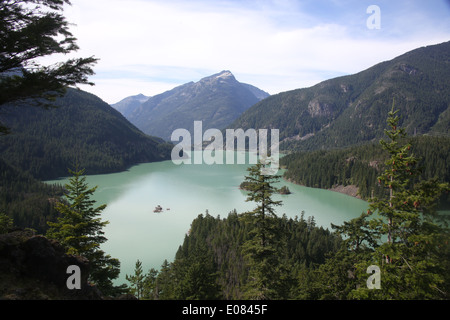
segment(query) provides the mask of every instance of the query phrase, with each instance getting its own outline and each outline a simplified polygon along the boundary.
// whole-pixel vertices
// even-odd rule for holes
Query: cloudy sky
[[[80,87],[84,90],[94,93],[110,104],[128,96],[140,93],[151,96],[158,94],[190,81],[197,81],[206,76],[229,69],[239,81],[252,84],[272,94],[303,87],[308,87],[330,78],[355,73],[419,47],[450,41],[450,0],[387,0],[221,0],[72,0],[72,6],[65,8],[66,19],[74,24],[72,31],[81,49],[75,54],[80,57],[95,56],[101,60],[95,67],[96,75],[90,79],[97,84],[93,87]],[[380,10],[379,21],[375,12],[366,10],[372,5],[376,5]],[[380,28],[368,28],[378,22]]]

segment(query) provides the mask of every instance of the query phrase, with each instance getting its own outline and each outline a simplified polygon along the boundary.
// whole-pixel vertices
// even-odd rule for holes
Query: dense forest
[[[125,119],[122,115],[99,98],[84,91],[69,88],[64,96],[55,100],[50,109],[45,109],[28,106],[2,106],[2,121],[10,128],[11,133],[0,138],[0,157],[16,168],[29,173],[34,177],[41,180],[47,180],[54,179],[68,175],[68,169],[73,168],[77,165],[86,169],[89,174],[109,173],[125,170],[130,166],[139,163],[165,160],[169,159],[171,147],[158,138],[145,135]]]
[[[271,96],[256,104],[245,112],[229,128],[280,128],[281,149],[293,151],[316,150],[326,150],[334,148],[343,148],[377,141],[384,136],[385,119],[394,98],[397,108],[401,110],[403,116],[399,124],[406,129],[409,135],[438,134],[449,135],[450,115],[449,109],[450,91],[448,86],[450,41],[440,44],[416,49],[389,61],[382,62],[368,69],[355,74],[336,78],[324,81],[312,87],[293,90]]]
[[[213,217],[206,212],[196,218],[172,262],[165,260],[159,270],[152,269],[145,273],[138,259],[134,274],[125,276],[131,285],[116,287],[113,282],[120,274],[120,261],[102,250],[100,245],[107,241],[103,228],[109,223],[100,217],[106,206],[91,199],[97,187],[88,185],[84,175],[124,170],[135,163],[167,160],[171,147],[158,138],[145,135],[99,98],[71,87],[81,84],[91,84],[86,77],[93,74],[94,57],[72,59],[49,66],[40,66],[37,59],[56,53],[69,53],[79,48],[61,11],[71,1],[49,0],[0,1],[0,7],[4,23],[0,23],[2,54],[0,62],[0,249],[2,271],[2,277],[0,298],[26,296],[40,289],[15,280],[23,276],[17,264],[30,264],[33,278],[43,272],[54,273],[51,255],[78,257],[89,265],[88,286],[93,286],[108,299],[129,292],[138,298],[160,300],[255,299],[390,299],[450,299],[450,244],[449,215],[437,211],[440,198],[449,194],[449,138],[425,137],[406,139],[406,133],[448,135],[450,123],[448,73],[450,42],[418,49],[354,75],[325,81],[311,88],[295,90],[270,97],[252,107],[234,124],[235,128],[285,128],[280,134],[288,150],[324,150],[359,145],[383,138],[378,145],[367,145],[346,149],[291,154],[283,159],[288,179],[316,187],[329,188],[335,185],[357,184],[361,196],[368,199],[368,208],[359,217],[327,229],[316,225],[313,217],[306,218],[302,211],[297,218],[278,217],[275,208],[283,204],[271,197],[281,191],[274,187],[281,177],[264,175],[261,170],[265,164],[259,163],[249,168],[243,184],[248,201],[255,204],[254,210],[240,213],[233,211],[225,218]],[[14,246],[25,246],[17,237],[17,227],[34,229],[45,236],[36,236],[34,230],[28,230],[31,239],[56,244],[34,252],[36,264]],[[39,181],[67,175],[69,168],[76,168],[66,186],[48,186]],[[64,290],[69,290],[66,274],[57,273]],[[394,96],[403,117],[389,107]],[[46,258],[48,268],[39,268]],[[43,285],[39,280],[31,285]]]
[[[344,186],[353,185],[357,187],[359,196],[366,200],[373,196],[380,196],[383,191],[376,179],[385,168],[385,162],[388,158],[389,154],[383,150],[380,144],[376,143],[336,150],[304,152],[288,154],[280,160],[280,164],[287,169],[283,176],[292,182],[310,187],[328,189],[340,185]],[[418,165],[421,170],[420,178],[424,180],[435,178],[443,182],[450,182],[450,138],[444,137],[421,136],[408,139],[411,144],[411,150],[419,159]]]
[[[381,150],[387,152],[382,170],[377,174],[381,191],[379,196],[370,197],[367,213],[363,212],[360,217],[345,222],[340,226],[332,224],[332,232],[316,226],[313,217],[305,218],[304,213],[292,220],[275,215],[274,207],[282,205],[281,201],[272,201],[271,196],[279,191],[271,185],[280,177],[266,177],[259,170],[262,164],[249,168],[249,175],[245,177],[244,184],[248,194],[247,201],[255,202],[257,206],[253,211],[241,213],[231,212],[227,218],[213,217],[207,213],[194,220],[172,263],[165,260],[159,271],[153,268],[145,273],[138,259],[134,275],[126,275],[133,293],[141,299],[193,299],[197,300],[218,299],[448,299],[450,257],[448,215],[437,213],[436,206],[441,195],[450,193],[449,183],[442,183],[434,176],[430,179],[422,179],[419,160],[412,152],[412,146],[405,138],[405,130],[398,128],[399,117],[394,109],[389,114],[388,122],[391,127],[386,133],[390,140],[380,140]]]
[[[250,226],[242,220],[242,216],[233,210],[226,218],[214,217],[208,214],[198,216],[192,223],[191,228],[183,243],[179,248],[173,263],[164,261],[160,271],[150,270],[144,286],[139,294],[142,299],[159,299],[163,300],[172,299],[246,299],[249,292],[249,284],[251,277],[243,250],[243,244],[250,240]],[[281,299],[295,299],[305,297],[298,285],[298,281],[306,270],[314,270],[324,263],[326,255],[334,253],[340,248],[342,241],[340,237],[326,229],[316,226],[313,217],[305,218],[303,212],[300,217],[294,219],[283,217],[275,220],[276,224],[276,232],[280,238],[279,262],[277,266],[277,291],[276,298]]]
[[[366,287],[368,274],[360,270],[362,264],[367,268],[365,261],[371,261],[370,255],[375,251],[369,246],[371,232],[363,217],[347,222],[342,226],[334,226],[332,231],[316,226],[313,216],[306,218],[303,211],[300,216],[293,219],[284,216],[273,218],[274,227],[271,232],[277,237],[276,247],[271,258],[273,262],[267,262],[273,269],[268,275],[272,279],[269,299],[328,300],[341,299],[448,299],[447,294],[440,294],[438,290],[424,289],[428,293],[421,292],[422,288],[409,294],[403,291],[415,284],[405,284],[385,291],[378,296]],[[140,299],[163,300],[255,299],[251,285],[253,279],[252,268],[257,268],[250,263],[245,251],[246,245],[252,241],[252,226],[245,222],[244,215],[233,211],[225,218],[211,216],[207,212],[198,216],[192,223],[188,234],[177,252],[173,263],[165,259],[159,271],[153,268],[145,272],[140,261],[136,262],[135,274],[126,276],[131,286],[131,292]],[[447,246],[432,254],[433,264],[429,269],[439,273],[440,279],[445,274],[449,264],[450,253]],[[443,287],[438,289],[447,292],[450,278],[440,282]],[[441,259],[442,264],[437,266],[435,259]],[[389,286],[388,282],[382,282],[385,287]],[[400,291],[401,295],[395,296]]]
[[[398,120],[391,111],[389,121],[397,121],[386,133],[391,141],[343,150],[308,153],[313,156],[309,163],[327,163],[331,169],[341,170],[342,161],[364,165],[374,168],[373,176],[380,191],[370,197],[368,209],[358,218],[345,222],[342,226],[332,225],[332,231],[316,225],[313,217],[306,217],[303,211],[296,218],[278,217],[273,208],[282,205],[281,201],[272,201],[272,195],[281,191],[272,186],[282,177],[261,175],[261,164],[251,167],[242,185],[248,195],[247,201],[256,202],[254,211],[240,213],[233,211],[224,218],[211,216],[206,212],[196,218],[172,262],[165,260],[159,270],[152,269],[145,273],[139,259],[136,263],[135,274],[126,276],[131,286],[114,287],[109,279],[118,276],[120,262],[98,250],[102,257],[98,262],[95,278],[103,280],[108,269],[109,273],[106,283],[97,279],[108,295],[131,293],[140,299],[170,300],[249,299],[448,299],[449,285],[448,270],[450,263],[449,232],[446,217],[436,214],[435,205],[441,195],[448,195],[449,185],[441,182],[447,179],[448,138],[425,137],[406,139],[403,129],[397,129]],[[18,171],[1,160],[3,178],[2,202],[10,205],[0,209],[10,216],[14,209],[11,203],[19,206],[13,219],[14,225],[35,226],[54,236],[55,232],[44,225],[60,228],[69,223],[65,210],[76,217],[76,211],[59,200],[63,190],[57,186],[46,186],[36,180],[29,174]],[[80,171],[65,188],[64,194],[75,202],[82,198],[92,206],[96,204],[81,196],[74,192],[92,194],[96,188],[89,189],[83,179],[79,180]],[[374,290],[365,284],[369,276],[365,270],[374,266],[379,268],[383,284],[380,289]],[[285,164],[288,168],[297,163],[299,154],[286,156]],[[56,233],[62,242],[67,241],[67,235]],[[349,166],[349,174],[359,177]],[[317,176],[334,176],[329,172]],[[98,242],[108,240],[101,236]],[[108,268],[101,267],[105,263],[110,264]],[[74,188],[78,183],[84,188]],[[88,206],[80,205],[86,212]],[[68,252],[75,249],[69,245]],[[96,212],[103,210],[101,205]]]
[[[8,213],[8,216],[12,218],[16,227],[33,229],[42,235],[47,229],[47,222],[55,220],[58,214],[54,207],[55,204],[64,193],[62,186],[45,184],[37,180],[29,174],[12,167],[0,159],[0,213]]]

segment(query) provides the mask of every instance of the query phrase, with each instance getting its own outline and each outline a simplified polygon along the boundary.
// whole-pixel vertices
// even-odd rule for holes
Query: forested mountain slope
[[[54,205],[56,201],[63,193],[62,186],[51,186],[43,183],[35,179],[30,175],[12,167],[0,158],[0,213],[7,213],[14,221],[15,226],[23,228],[31,228],[40,233],[45,232],[47,225],[47,221],[56,219],[57,214]]]
[[[287,169],[283,176],[292,182],[311,187],[327,189],[332,189],[338,186],[351,186],[357,189],[358,196],[366,200],[373,196],[381,196],[383,192],[377,181],[385,167],[385,162],[389,157],[388,153],[383,151],[379,143],[373,143],[336,150],[322,150],[298,152],[283,157],[279,163]],[[435,178],[442,182],[450,182],[450,137],[440,137],[422,136],[409,139],[412,145],[412,152],[420,159],[419,166],[421,170],[420,177],[424,180]]]
[[[383,137],[388,112],[391,108],[394,100],[396,108],[400,110],[402,120],[400,125],[406,129],[409,135],[421,135],[426,133],[450,135],[450,87],[447,82],[450,77],[450,42],[440,44],[416,49],[392,60],[380,63],[360,73],[328,80],[309,88],[293,90],[268,97],[248,110],[232,124],[229,128],[273,128],[280,129],[280,138],[283,142],[281,149],[300,150],[312,150],[345,147],[379,139]]]
[[[142,133],[117,111],[94,95],[75,89],[68,89],[66,95],[54,102],[55,108],[45,109],[33,107],[15,107],[11,106],[3,108],[2,119],[11,129],[11,134],[0,137],[0,156],[6,163],[39,179],[51,179],[68,175],[68,168],[73,168],[77,165],[87,170],[87,174],[95,174],[113,172],[123,170],[131,165],[143,162],[161,161],[170,158],[170,147],[158,138],[150,137]]]

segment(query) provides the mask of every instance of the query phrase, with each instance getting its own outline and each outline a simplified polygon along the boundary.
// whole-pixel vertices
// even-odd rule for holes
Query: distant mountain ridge
[[[328,80],[309,88],[293,90],[268,97],[244,112],[229,128],[255,128],[253,129],[270,128],[280,129],[281,148],[287,150],[309,150],[341,148],[377,140],[384,136],[387,114],[395,100],[396,109],[400,110],[401,124],[410,135],[437,134],[450,135],[450,41],[441,44],[420,48],[404,54],[390,61],[383,62],[356,74]]]
[[[140,104],[134,104],[134,110],[121,106],[111,105],[121,111],[128,120],[145,133],[154,136],[160,137],[166,140],[170,140],[173,131],[180,128],[193,132],[194,121],[203,121],[204,130],[211,128],[223,129],[233,122],[246,110],[256,103],[269,96],[269,94],[260,89],[248,84],[240,83],[230,71],[226,70],[204,78],[197,82],[190,82],[158,95],[151,97],[145,102]]]
[[[138,94],[138,95],[127,97],[116,103],[111,105],[114,109],[118,110],[123,116],[127,117],[137,108],[143,103],[147,101],[150,97],[142,94]]]

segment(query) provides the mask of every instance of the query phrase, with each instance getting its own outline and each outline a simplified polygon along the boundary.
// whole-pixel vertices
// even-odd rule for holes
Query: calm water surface
[[[103,220],[109,221],[109,225],[104,229],[108,241],[101,247],[104,251],[121,262],[121,275],[116,284],[126,283],[125,274],[133,274],[136,260],[142,261],[144,272],[152,268],[159,270],[164,260],[173,261],[177,249],[181,245],[193,219],[207,211],[213,216],[226,217],[234,208],[239,213],[252,209],[257,205],[245,201],[246,193],[238,189],[244,179],[248,165],[184,165],[178,166],[169,161],[144,164],[135,166],[124,172],[112,174],[86,176],[90,186],[99,186],[94,197],[98,205],[107,203],[107,207],[103,212]],[[330,223],[338,224],[356,217],[367,210],[367,202],[330,191],[303,187],[282,180],[277,187],[287,185],[293,194],[275,196],[275,200],[283,200],[283,206],[276,208],[279,216],[285,214],[289,217],[299,216],[305,210],[305,217],[314,216],[317,225],[330,229]],[[153,213],[156,206],[162,206],[163,212]],[[61,179],[57,183],[66,183],[66,179]]]

